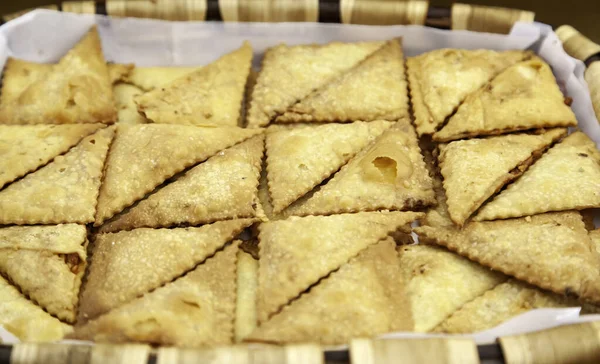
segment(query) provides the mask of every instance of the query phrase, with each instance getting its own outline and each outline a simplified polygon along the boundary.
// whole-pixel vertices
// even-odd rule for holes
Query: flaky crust
[[[109,127],[86,137],[75,147],[64,155],[56,157],[52,162],[18,181],[13,183],[0,192],[0,224],[46,224],[69,223],[89,223],[93,221],[99,189],[101,182],[104,163],[114,132],[114,127]]]
[[[39,79],[43,77],[52,70],[53,64],[43,64],[17,59],[12,57],[8,57],[2,73],[2,86],[0,96],[0,105],[6,105],[18,99],[18,98],[28,87]]]
[[[196,228],[160,229],[139,229],[111,234],[99,234],[94,242],[93,259],[81,298],[80,311],[80,320],[87,321],[135,299],[165,284],[182,275],[213,254],[236,236],[245,228],[252,224],[253,220],[248,219],[222,221]],[[161,256],[159,264],[153,257]]]
[[[239,244],[231,244],[186,275],[81,326],[75,328],[74,338],[102,342],[122,343],[127,342],[149,343],[158,345],[184,347],[201,347],[231,344],[233,337],[233,324],[236,295],[236,258]]]
[[[369,337],[393,331],[412,331],[413,325],[410,310],[410,303],[405,292],[405,284],[399,271],[393,239],[389,238],[367,248],[358,255],[322,281],[260,326],[248,337],[248,341],[279,343],[318,342],[322,344],[347,344],[352,337]]]
[[[548,308],[578,307],[582,305],[574,299],[562,296],[530,286],[515,280],[511,280],[497,286],[463,306],[437,327],[434,331],[456,334],[477,332],[490,329],[518,315],[534,309]]]
[[[408,121],[402,120],[383,133],[379,138],[352,159],[330,180],[312,194],[308,194],[291,205],[283,213],[287,215],[324,215],[345,212],[370,211],[386,209],[393,210],[413,210],[434,204],[435,200],[432,182],[424,163],[414,130]]]
[[[195,66],[193,67],[135,67],[127,76],[123,81],[138,88],[145,93],[168,84],[191,73],[200,69],[200,66]]]
[[[389,120],[394,121],[409,117],[407,83],[405,78],[404,61],[400,38],[389,41],[359,64],[313,92],[292,106],[285,112],[276,118],[276,122],[329,122],[333,121],[348,122],[359,120],[367,121],[378,120]]]
[[[113,123],[116,119],[116,110],[113,103],[112,85],[107,66],[103,57],[100,40],[97,30],[94,26],[71,51],[67,53],[48,73],[42,75],[10,103],[0,105],[0,123],[7,124],[57,124],[80,123]]]
[[[70,224],[65,225],[47,226],[9,227],[0,229],[0,273],[18,286],[21,291],[48,312],[62,320],[69,322],[74,322],[82,277],[86,267],[86,231],[85,226]]]
[[[363,213],[326,216],[293,217],[286,220],[268,222],[260,226],[259,279],[257,306],[259,322],[264,322],[284,305],[307,289],[320,279],[339,267],[368,246],[374,244],[405,225],[421,217],[421,213],[403,212],[369,212]]]
[[[435,141],[441,142],[483,135],[493,135],[522,130],[541,128],[564,127],[578,125],[574,114],[564,101],[564,97],[558,86],[549,66],[541,59],[535,57],[530,60],[518,63],[506,69],[485,86],[468,96],[445,126],[432,136]]]
[[[457,225],[462,226],[466,221],[484,202],[508,183],[522,175],[533,162],[535,157],[540,155],[557,140],[566,135],[567,129],[558,128],[541,134],[516,134],[480,139],[461,140],[440,146],[440,163],[441,173],[444,178],[444,188],[446,193],[449,213],[452,219]]]
[[[461,230],[453,228],[437,228],[425,226],[414,228],[419,236],[431,240],[481,264],[547,290],[580,298],[593,303],[600,303],[600,274],[598,268],[598,258],[579,213],[575,211],[543,214],[516,219],[485,222],[474,222],[467,225]]]
[[[477,90],[499,73],[513,64],[531,55],[527,52],[521,51],[509,51],[499,52],[488,50],[439,49],[407,59],[408,77],[417,133],[421,135],[433,134],[469,94]]]
[[[2,87],[0,95],[0,104],[7,104],[15,100],[31,85],[39,79],[43,78],[53,70],[54,64],[37,63],[9,57],[5,65],[2,75]],[[112,84],[126,80],[129,74],[134,68],[134,64],[108,64],[109,77]]]
[[[261,70],[252,94],[252,98],[248,112],[248,127],[262,127],[268,125],[274,117],[284,112],[295,103],[329,82],[337,76],[353,67],[369,55],[381,47],[384,42],[341,43],[337,41],[324,45],[308,45],[294,46],[278,45],[267,50],[263,59]]]
[[[246,84],[252,61],[252,49],[249,43],[245,42],[241,48],[222,57],[218,60],[206,66],[185,75],[167,84],[153,90],[136,98],[139,111],[152,121],[159,123],[198,125],[237,126],[240,118],[240,112]]]
[[[174,182],[162,188],[101,227],[101,232],[111,232],[141,227],[168,227],[182,225],[197,225],[218,220],[253,217],[257,216],[257,190],[263,153],[263,136],[259,135],[221,152],[195,167]]]
[[[57,156],[67,151],[76,144],[84,137],[96,131],[104,126],[103,124],[80,124],[76,125],[34,125],[30,126],[0,125],[0,189],[5,185],[48,163]]]
[[[473,220],[478,221],[510,218],[531,215],[551,211],[600,207],[600,155],[593,141],[583,133],[579,131],[570,135],[552,148],[535,163],[516,181],[510,185],[490,202],[483,206]]]
[[[25,342],[37,342],[56,341],[60,340],[67,334],[72,332],[72,327],[60,321],[46,312],[38,306],[34,304],[25,297],[12,285],[0,276],[0,325],[21,340]]]
[[[105,221],[143,197],[167,179],[187,168],[206,159],[222,150],[234,145],[262,132],[261,129],[251,130],[234,127],[208,128],[201,128],[192,126],[159,124],[131,125],[121,124],[119,127],[108,157],[104,180],[100,192],[95,226],[99,226]]]
[[[335,172],[366,146],[393,124],[391,122],[381,121],[374,121],[369,123],[357,122],[348,125],[338,124],[328,124],[311,127],[280,129],[266,134],[267,174],[270,195],[273,202],[274,213],[279,213],[293,202],[311,190]]]
[[[442,248],[424,245],[413,245],[399,247],[400,259],[399,265],[407,286],[406,291],[411,300],[412,312],[416,332],[427,332],[433,329],[464,304],[476,298],[485,292],[508,279],[505,275],[492,271],[487,268]]]
[[[113,87],[115,102],[118,112],[118,116],[117,120],[119,123],[132,124],[142,124],[150,122],[142,115],[138,112],[137,105],[134,100],[135,97],[143,93],[140,89],[135,86],[125,83],[119,83]]]

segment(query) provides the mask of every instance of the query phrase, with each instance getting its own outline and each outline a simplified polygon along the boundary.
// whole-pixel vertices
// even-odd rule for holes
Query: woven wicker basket
[[[468,363],[491,362],[522,363],[600,363],[600,323],[593,322],[555,328],[530,334],[505,337],[499,339],[497,344],[478,346],[470,339],[353,340],[348,351],[325,351],[317,345],[266,346],[258,347],[234,346],[209,350],[194,350],[167,348],[154,348],[144,345],[99,345],[91,346],[24,343],[12,346],[0,346],[0,363],[151,363],[290,363],[390,363],[400,361],[406,363]],[[383,0],[142,0],[108,0],[103,2],[85,1],[65,1],[60,4],[41,7],[68,12],[103,14],[118,17],[140,17],[183,21],[194,20],[279,22],[283,21],[326,22],[356,24],[414,24],[445,28],[501,33],[507,33],[515,21],[533,21],[535,13],[512,9],[456,4],[450,9],[429,7],[428,1],[418,0],[393,1]],[[600,118],[600,47],[568,25],[555,30],[567,52],[587,64],[586,78],[592,97],[596,114]],[[2,21],[8,21],[31,10],[27,9],[19,12],[2,16]]]

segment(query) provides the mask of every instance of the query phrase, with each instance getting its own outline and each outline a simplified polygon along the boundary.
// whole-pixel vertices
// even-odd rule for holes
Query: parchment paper
[[[382,40],[402,36],[404,53],[409,57],[438,48],[462,48],[471,49],[484,48],[497,50],[514,49],[532,49],[551,65],[559,83],[566,95],[573,98],[572,108],[578,119],[580,128],[600,146],[600,129],[594,113],[588,89],[583,76],[585,68],[583,63],[568,56],[564,51],[558,38],[549,26],[538,23],[531,24],[517,23],[509,35],[440,30],[419,26],[369,26],[309,23],[232,23],[210,22],[171,22],[134,18],[116,19],[93,15],[80,15],[44,10],[37,10],[0,26],[0,65],[2,69],[8,56],[39,62],[55,62],[70,49],[94,23],[98,24],[105,56],[107,60],[119,63],[134,63],[140,66],[175,66],[204,65],[239,47],[244,40],[249,40],[254,48],[256,68],[260,63],[262,55],[267,48],[280,43],[294,44],[323,43],[334,41],[351,41]],[[579,317],[579,308],[563,309],[541,309],[528,312],[500,325],[496,328],[468,336],[473,337],[478,344],[493,342],[498,336],[523,333],[561,325],[600,319],[600,315],[590,315]],[[412,338],[448,335],[402,333],[391,333],[383,336]],[[7,343],[19,342],[14,336],[0,327],[0,338]]]

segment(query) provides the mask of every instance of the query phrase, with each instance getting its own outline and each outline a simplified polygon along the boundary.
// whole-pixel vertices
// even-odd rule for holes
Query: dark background
[[[600,44],[600,0],[484,0],[463,0],[464,3],[488,5],[498,6],[528,10],[536,12],[536,20],[555,26],[566,24],[572,25],[584,34]],[[27,8],[48,4],[58,4],[60,1],[44,0],[0,0],[0,14],[4,14],[13,12]],[[430,6],[437,7],[449,7],[455,1],[449,0],[430,0]]]

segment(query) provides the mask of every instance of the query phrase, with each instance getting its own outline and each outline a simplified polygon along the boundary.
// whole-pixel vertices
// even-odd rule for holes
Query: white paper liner
[[[405,55],[412,56],[438,48],[492,49],[496,50],[517,49],[532,49],[550,64],[563,91],[573,99],[572,108],[578,119],[580,128],[600,146],[600,127],[594,113],[589,92],[583,76],[585,68],[583,63],[567,55],[563,49],[560,41],[550,26],[538,23],[517,23],[509,35],[504,35],[463,31],[449,31],[417,26],[372,26],[308,23],[234,23],[212,22],[169,22],[157,20],[128,18],[111,18],[95,15],[81,15],[44,10],[37,10],[9,22],[0,27],[0,69],[4,66],[8,56],[38,62],[57,62],[83,35],[96,22],[102,39],[103,50],[107,60],[118,63],[134,63],[139,66],[179,66],[204,65],[237,48],[247,39],[251,42],[255,55],[254,65],[258,66],[265,49],[280,43],[294,44],[323,43],[334,41],[354,41],[385,40],[402,35]],[[454,336],[472,337],[478,345],[494,342],[497,337],[525,333],[562,325],[599,320],[600,315],[579,316],[579,308],[561,309],[537,309],[518,316],[492,329],[475,334]],[[405,338],[446,337],[451,335],[404,333],[392,333],[381,336],[387,338]],[[18,343],[18,339],[0,326],[0,339],[6,343]],[[75,343],[71,339],[63,343]]]

